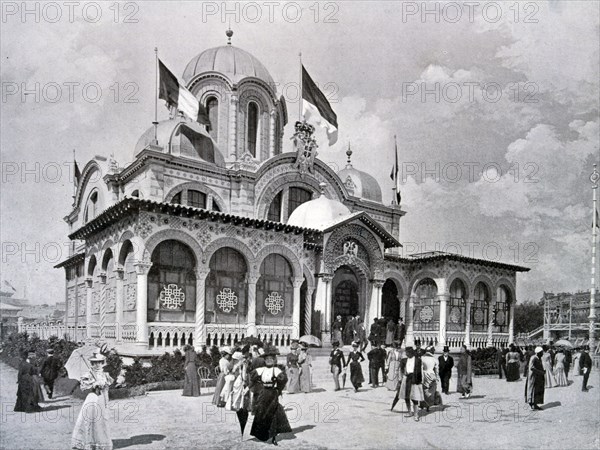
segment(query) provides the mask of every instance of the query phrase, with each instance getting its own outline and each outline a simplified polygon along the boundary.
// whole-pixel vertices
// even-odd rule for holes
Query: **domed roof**
[[[158,146],[162,148],[163,153],[170,154],[181,157],[212,163],[220,167],[225,167],[224,158],[216,144],[202,126],[196,122],[186,120],[182,118],[172,118],[158,123],[156,133],[156,137],[158,142]],[[136,144],[134,155],[135,156],[154,141],[155,135],[154,126],[152,126],[145,131]]]
[[[227,45],[205,50],[190,61],[186,67],[183,74],[183,79],[187,85],[195,76],[207,72],[217,72],[222,74],[229,78],[233,84],[237,84],[242,80],[249,77],[257,78],[265,83],[274,91],[275,85],[273,79],[266,68],[256,57],[242,49],[235,47],[228,43]],[[233,32],[228,30],[228,36],[230,39]]]
[[[352,165],[350,159],[352,152],[349,147],[346,153],[348,156],[348,161],[346,167],[338,172],[337,174],[346,187],[350,194],[356,197],[381,203],[382,201],[382,196],[381,189],[376,179],[368,173],[355,169]]]
[[[340,218],[351,214],[351,212],[345,205],[338,201],[327,198],[323,193],[318,199],[311,200],[300,205],[293,211],[288,220],[287,224],[290,225],[321,230],[325,229],[329,225]]]

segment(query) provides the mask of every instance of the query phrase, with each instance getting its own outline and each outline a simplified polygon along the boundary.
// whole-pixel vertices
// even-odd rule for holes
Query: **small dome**
[[[180,118],[174,118],[159,122],[157,126],[156,135],[159,147],[162,147],[162,151],[167,154],[212,163],[220,167],[225,167],[224,158],[216,144],[200,124]],[[154,125],[145,131],[136,144],[135,149],[134,156],[137,156],[140,152],[154,141],[155,135]]]
[[[255,57],[249,53],[239,48],[229,45],[217,47],[205,50],[190,61],[186,67],[183,74],[183,79],[187,85],[197,75],[207,72],[217,72],[224,75],[235,85],[247,77],[256,78],[267,84],[271,90],[275,91],[275,85],[272,77],[262,63]]]
[[[351,161],[352,150],[351,151],[349,143],[346,153],[348,159],[346,167],[338,172],[337,174],[346,188],[349,194],[362,199],[374,201],[380,203],[382,202],[382,196],[381,189],[376,179],[367,173],[353,168]]]
[[[352,213],[345,205],[338,201],[327,198],[323,193],[319,198],[306,202],[297,207],[292,213],[289,218],[287,224],[290,225],[321,230],[324,229],[333,222],[341,217],[346,216]]]

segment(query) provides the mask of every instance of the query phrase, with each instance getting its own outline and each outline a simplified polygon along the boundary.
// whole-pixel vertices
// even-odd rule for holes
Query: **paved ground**
[[[394,394],[384,388],[367,388],[355,394],[351,388],[340,392],[332,392],[332,383],[323,381],[324,367],[315,379],[319,388],[309,394],[284,394],[282,400],[295,433],[281,436],[280,448],[312,449],[323,448],[462,448],[600,448],[600,378],[597,370],[592,373],[589,384],[595,387],[587,393],[580,392],[581,377],[574,377],[574,384],[567,387],[547,389],[545,411],[531,412],[523,400],[524,381],[510,383],[494,378],[474,378],[475,393],[469,400],[463,400],[455,393],[444,397],[446,404],[443,410],[432,411],[418,423],[404,416],[401,402],[393,413],[389,409]],[[115,448],[145,449],[176,448],[258,449],[271,447],[249,436],[250,422],[242,442],[235,414],[211,406],[211,393],[197,398],[182,397],[179,391],[163,391],[136,398],[111,402],[111,433]],[[64,397],[43,404],[45,412],[33,414],[13,413],[16,391],[16,371],[0,362],[0,400],[2,404],[0,427],[0,447],[4,449],[69,449],[70,437],[82,401]],[[326,364],[328,360],[319,358],[318,364]],[[456,388],[455,378],[451,385],[451,391]]]

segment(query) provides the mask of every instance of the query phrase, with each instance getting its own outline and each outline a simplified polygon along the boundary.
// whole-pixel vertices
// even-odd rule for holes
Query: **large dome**
[[[338,172],[337,174],[346,187],[349,193],[354,196],[362,199],[374,201],[380,203],[382,202],[382,195],[380,186],[376,179],[372,176],[365,172],[355,169],[351,163],[351,159],[352,152],[349,147],[346,153],[348,157],[348,161],[346,167]]]
[[[204,51],[192,59],[187,65],[183,75],[183,79],[187,85],[196,76],[208,72],[217,72],[224,75],[235,85],[246,78],[256,78],[267,84],[273,91],[275,87],[273,79],[262,63],[255,57],[249,53],[241,49],[228,44],[228,45],[212,48]]]
[[[344,216],[350,215],[351,211],[343,204],[336,200],[332,200],[322,194],[318,198],[304,203],[299,206],[293,211],[288,220],[287,224],[307,228],[322,230],[326,228],[335,221]]]
[[[216,144],[200,124],[180,118],[174,118],[159,122],[156,131],[156,136],[158,143],[164,153],[171,154],[175,156],[212,163],[220,167],[225,167],[224,159]],[[155,134],[154,125],[145,131],[136,144],[134,155],[135,156],[153,142],[155,138]]]

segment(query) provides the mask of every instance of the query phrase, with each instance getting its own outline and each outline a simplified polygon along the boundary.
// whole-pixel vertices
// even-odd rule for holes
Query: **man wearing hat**
[[[585,345],[583,349],[579,362],[580,368],[583,374],[583,378],[582,389],[583,392],[588,392],[587,384],[591,370],[592,366],[592,360],[589,354],[589,346]]]
[[[343,352],[339,348],[339,341],[332,342],[333,349],[330,355],[329,363],[333,377],[335,388],[335,392],[340,390],[339,376],[343,367],[347,366]]]
[[[44,381],[44,386],[48,395],[49,399],[52,399],[53,394],[53,390],[55,381],[58,377],[61,366],[60,361],[54,355],[54,351],[51,347],[46,350],[47,356],[43,363],[41,368],[40,373]]]
[[[438,358],[439,372],[440,377],[441,381],[442,391],[444,394],[449,395],[449,382],[451,378],[452,374],[452,369],[454,366],[454,362],[453,358],[449,354],[449,347],[444,345],[443,350],[443,354]]]
[[[541,360],[541,356],[543,355],[544,351],[542,347],[539,346],[534,349],[535,354],[530,358],[528,372],[525,387],[525,400],[530,406],[532,410],[541,410],[538,404],[544,402],[545,374]]]

